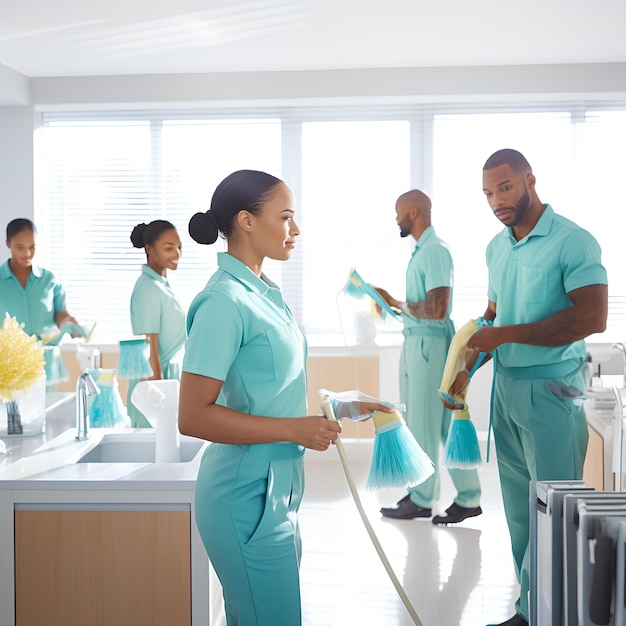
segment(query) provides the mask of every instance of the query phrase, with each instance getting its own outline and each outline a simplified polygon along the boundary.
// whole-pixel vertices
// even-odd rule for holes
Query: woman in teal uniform
[[[148,224],[142,223],[134,227],[130,237],[133,246],[145,249],[147,260],[135,284],[131,299],[130,307],[132,330],[135,335],[146,335],[150,348],[149,360],[153,373],[152,380],[179,378],[183,350],[186,337],[184,310],[179,300],[173,292],[167,279],[167,270],[175,271],[182,253],[180,238],[174,225],[164,220],[155,220]],[[128,386],[127,411],[133,427],[150,427],[149,422],[131,402],[131,394],[140,379],[131,379]]]
[[[228,626],[298,626],[301,622],[299,571],[301,548],[296,514],[303,493],[303,457],[305,448],[323,451],[337,438],[340,426],[319,415],[306,415],[306,341],[277,287],[262,271],[263,259],[288,260],[300,231],[295,222],[291,190],[280,180],[263,172],[245,170],[232,173],[216,188],[209,212],[193,215],[189,225],[190,235],[199,243],[212,244],[220,233],[227,239],[227,252],[218,254],[218,269],[191,305],[187,322],[188,333],[180,392],[179,423],[180,432],[214,442],[203,456],[196,486],[196,522],[208,554],[222,584]]]
[[[52,272],[33,264],[36,248],[36,227],[30,219],[18,218],[10,221],[6,228],[6,244],[11,252],[11,258],[0,267],[0,324],[7,313],[21,324],[27,334],[42,337],[58,335],[60,328],[68,324],[78,325],[77,320],[71,316],[66,307],[66,292],[58,279]],[[46,352],[46,370],[49,382],[52,374],[56,382],[49,386],[48,390],[54,390],[59,378],[68,374],[60,360],[55,358],[52,352]]]

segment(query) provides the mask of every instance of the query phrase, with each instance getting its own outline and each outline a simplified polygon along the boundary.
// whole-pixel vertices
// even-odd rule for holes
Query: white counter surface
[[[89,439],[79,441],[74,438],[74,393],[64,394],[50,394],[47,399],[46,432],[41,435],[28,437],[3,437],[8,452],[0,455],[0,489],[16,490],[43,489],[112,489],[111,481],[115,481],[115,490],[189,490],[194,488],[199,465],[202,454],[197,454],[191,462],[181,463],[76,463],[82,456],[97,446],[103,436],[112,433],[126,433],[139,441],[152,434],[152,429],[91,429]]]

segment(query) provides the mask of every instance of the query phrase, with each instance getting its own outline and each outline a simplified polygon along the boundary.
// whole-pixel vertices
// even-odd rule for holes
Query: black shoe
[[[412,502],[409,495],[407,495],[398,502],[396,507],[384,507],[380,509],[381,514],[386,517],[398,519],[429,518],[431,517],[432,513],[431,509],[421,507]]]
[[[470,517],[474,517],[482,514],[482,510],[480,506],[471,508],[463,507],[454,502],[446,511],[446,515],[437,515],[432,519],[432,523],[438,525],[458,523]]]
[[[518,614],[506,621],[502,623],[497,625],[493,624],[487,626],[528,626],[528,622],[524,618]]]

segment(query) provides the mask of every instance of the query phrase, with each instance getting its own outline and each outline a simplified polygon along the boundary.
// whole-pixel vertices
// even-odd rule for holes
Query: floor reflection
[[[495,460],[479,469],[483,491],[483,515],[449,527],[436,527],[428,520],[387,520],[378,513],[381,506],[388,506],[404,495],[401,491],[366,492],[364,488],[368,467],[368,456],[352,454],[348,444],[351,467],[365,509],[389,560],[424,626],[483,626],[508,619],[514,612],[513,604],[518,592],[510,551],[510,545],[501,503]],[[307,482],[300,518],[304,550],[301,570],[304,626],[334,626],[356,624],[383,626],[411,626],[413,622],[391,582],[367,534],[351,496],[336,451],[331,449],[325,456],[308,454],[306,462]],[[444,510],[452,501],[454,491],[447,475],[443,475],[440,509]]]

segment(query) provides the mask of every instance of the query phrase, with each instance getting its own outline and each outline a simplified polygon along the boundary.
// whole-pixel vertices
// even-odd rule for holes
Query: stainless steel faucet
[[[98,395],[100,390],[92,377],[87,371],[83,371],[78,377],[76,389],[76,440],[82,440],[89,437],[88,397]]]
[[[613,348],[623,351],[623,375],[622,388],[626,388],[626,346],[622,343],[613,343],[612,348]]]

